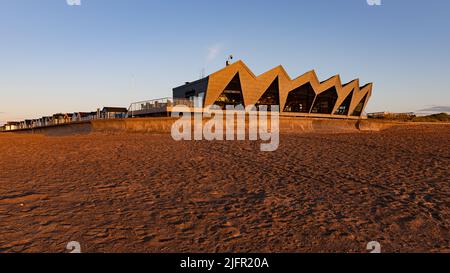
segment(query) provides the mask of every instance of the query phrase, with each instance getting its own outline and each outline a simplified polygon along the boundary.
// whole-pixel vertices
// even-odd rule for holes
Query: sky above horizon
[[[339,73],[343,83],[359,77],[362,86],[369,81],[374,83],[373,95],[365,112],[383,111],[406,112],[435,107],[450,111],[450,0],[381,0],[382,6],[369,6],[366,0],[265,1],[261,0],[239,1],[235,0],[219,1],[195,0],[190,1],[114,0],[81,0],[81,6],[69,6],[65,0],[0,0],[0,125],[6,121],[40,117],[59,112],[91,111],[104,106],[119,106],[128,107],[131,102],[171,96],[172,88],[200,77],[202,70],[207,75],[223,67],[227,56],[232,53],[236,59],[242,59],[257,76],[281,63],[290,76],[294,78],[312,69],[316,71],[321,81]]]

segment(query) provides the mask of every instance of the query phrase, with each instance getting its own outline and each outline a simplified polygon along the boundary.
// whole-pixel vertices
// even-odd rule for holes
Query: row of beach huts
[[[105,107],[101,110],[99,109],[93,112],[60,113],[54,114],[50,116],[46,116],[39,118],[20,121],[9,121],[4,125],[0,127],[0,131],[9,131],[30,129],[37,128],[73,123],[88,121],[98,119],[108,119],[123,118],[127,117],[128,112],[127,108],[117,107]]]

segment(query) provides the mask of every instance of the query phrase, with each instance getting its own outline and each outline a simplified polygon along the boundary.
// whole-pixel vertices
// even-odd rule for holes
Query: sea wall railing
[[[128,116],[130,117],[149,114],[162,113],[166,113],[169,107],[172,107],[176,105],[184,105],[190,107],[194,107],[194,101],[187,99],[182,99],[178,98],[164,97],[166,98],[155,99],[136,102],[131,104],[128,110]]]

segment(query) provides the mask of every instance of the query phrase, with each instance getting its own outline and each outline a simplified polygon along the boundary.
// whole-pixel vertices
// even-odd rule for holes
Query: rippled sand
[[[366,252],[367,241],[380,241],[383,252],[450,252],[449,219],[449,204],[450,126],[443,125],[417,126],[393,128],[380,132],[334,134],[314,133],[281,135],[279,149],[275,152],[259,152],[259,143],[246,141],[236,142],[175,142],[168,135],[134,134],[94,134],[58,137],[0,134],[0,252],[65,252],[68,241],[79,241],[83,252],[358,252]]]

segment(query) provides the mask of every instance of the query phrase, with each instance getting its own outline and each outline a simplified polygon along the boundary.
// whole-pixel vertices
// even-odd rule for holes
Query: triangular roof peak
[[[233,69],[238,66],[248,71],[252,76],[256,78],[256,77],[254,74],[242,60],[238,60],[238,61],[232,63],[227,66],[209,75],[210,76],[221,73],[226,70],[231,69]]]

